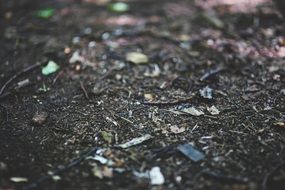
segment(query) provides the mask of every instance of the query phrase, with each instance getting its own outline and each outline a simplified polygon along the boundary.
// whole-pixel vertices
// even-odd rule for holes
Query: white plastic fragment
[[[150,173],[149,171],[151,185],[160,185],[164,184],[165,180],[163,174],[162,174],[160,169],[157,165],[156,167],[153,167],[150,171]]]
[[[205,87],[204,88],[199,90],[201,96],[206,99],[213,99],[213,91],[215,91],[211,88],[207,86]]]
[[[80,63],[84,63],[85,61],[84,57],[82,57],[78,51],[75,51],[72,55],[70,59],[69,58],[69,63],[73,64],[74,63],[79,62]]]
[[[161,71],[158,65],[156,64],[154,64],[154,70],[153,71],[147,70],[144,74],[144,76],[149,77],[158,77],[160,75]]]
[[[210,107],[207,107],[207,111],[212,115],[219,115],[220,112],[214,105]]]
[[[61,177],[58,175],[53,175],[52,177],[53,181],[57,181],[61,180]]]
[[[142,178],[149,179],[149,171],[143,172],[141,172],[133,171],[133,175],[138,178]]]
[[[104,157],[99,155],[94,155],[96,156],[91,156],[87,157],[87,159],[94,160],[99,162],[104,165],[111,166],[115,165],[114,164],[114,162],[113,161],[108,159]]]
[[[204,115],[204,112],[195,108],[196,107],[188,107],[190,108],[185,108],[181,110],[181,112],[193,115],[194,116],[199,116]]]
[[[18,183],[24,182],[28,182],[28,179],[24,177],[12,177],[9,179],[13,182]]]
[[[141,144],[143,142],[148,140],[152,138],[153,137],[149,134],[146,134],[146,135],[139,137],[133,139],[125,143],[117,145],[119,147],[123,148],[123,149],[136,145]]]
[[[131,53],[127,53],[126,58],[126,60],[135,64],[143,64],[148,62],[148,57],[144,54],[137,52],[129,52]]]

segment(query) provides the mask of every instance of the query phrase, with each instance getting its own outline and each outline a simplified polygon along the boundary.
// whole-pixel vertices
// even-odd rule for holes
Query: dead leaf
[[[156,64],[155,63],[153,71],[151,71],[148,69],[144,74],[144,76],[149,77],[158,77],[160,75],[161,71],[158,65]]]
[[[155,97],[153,94],[147,93],[145,94],[144,95],[144,99],[149,102],[153,101]]]
[[[162,173],[161,172],[160,167],[156,166],[157,167],[153,167],[150,171],[149,173],[150,179],[150,183],[153,185],[163,185],[165,181],[165,179]]]

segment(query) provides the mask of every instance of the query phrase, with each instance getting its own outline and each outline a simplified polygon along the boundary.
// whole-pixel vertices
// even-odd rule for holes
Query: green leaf
[[[58,65],[53,61],[49,61],[47,65],[46,66],[42,68],[42,74],[44,75],[48,75],[54,73],[60,68],[59,65]]]
[[[45,8],[47,9],[38,10],[36,13],[37,16],[41,18],[47,19],[51,17],[55,14],[55,9],[51,8]]]
[[[126,12],[130,9],[130,6],[128,4],[121,2],[115,2],[117,3],[112,3],[108,5],[108,9],[113,12],[121,13]]]
[[[107,131],[102,131],[101,134],[104,140],[110,144],[111,143],[112,143],[113,136],[112,133],[106,132]]]

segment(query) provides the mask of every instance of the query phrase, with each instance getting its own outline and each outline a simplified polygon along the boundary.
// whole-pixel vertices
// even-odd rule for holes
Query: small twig
[[[28,190],[36,188],[39,184],[43,182],[52,178],[52,176],[57,175],[59,175],[74,167],[79,164],[83,161],[89,156],[96,152],[97,148],[92,148],[92,149],[78,158],[74,160],[69,163],[64,167],[56,170],[51,173],[53,174],[47,175],[46,175],[40,178],[34,182],[24,187],[23,190]]]
[[[271,171],[267,173],[263,179],[262,184],[262,190],[266,190],[267,188],[267,183],[271,175],[272,177],[273,173],[274,173],[285,164],[285,161],[283,161],[280,163],[271,170]]]
[[[64,72],[64,70],[61,71],[57,74],[53,80],[52,85],[54,85],[58,79]]]
[[[6,107],[0,104],[0,106],[3,110],[4,113],[5,111],[5,117],[7,123],[8,120],[8,112]],[[4,121],[3,120],[3,122],[4,122]]]
[[[160,106],[175,105],[181,104],[183,103],[187,103],[191,100],[192,100],[193,97],[192,97],[185,99],[181,99],[169,102],[142,102],[142,104],[152,106]]]
[[[210,77],[219,73],[220,72],[225,70],[225,68],[223,67],[218,67],[214,69],[212,69],[210,70],[205,73],[200,79],[200,81],[204,81]]]
[[[111,67],[107,72],[102,75],[104,76],[101,76],[98,80],[98,82],[100,82],[111,75],[115,69],[115,67]]]
[[[87,91],[86,90],[84,85],[82,81],[80,81],[80,85],[81,89],[83,92],[87,100],[88,98],[89,100],[89,96]]]
[[[1,95],[0,96],[0,100],[3,99],[12,94],[11,92],[8,92],[4,93]]]
[[[212,177],[218,180],[230,182],[243,183],[249,182],[248,181],[248,179],[244,178],[236,177],[232,176],[228,176],[223,174],[218,173],[209,171],[202,171],[202,175],[209,176],[207,177]]]
[[[117,114],[113,115],[115,116],[122,119],[123,120],[124,120],[132,124],[135,123],[130,120]]]
[[[2,95],[4,91],[11,82],[23,74],[28,72],[40,66],[41,65],[38,61],[38,63],[32,65],[26,68],[25,68],[11,77],[10,79],[9,77],[9,81],[8,79],[1,88],[0,91],[0,95]]]

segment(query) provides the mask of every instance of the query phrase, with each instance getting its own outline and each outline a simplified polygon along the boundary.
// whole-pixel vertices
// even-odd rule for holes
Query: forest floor
[[[209,0],[203,3],[190,1],[150,0],[124,1],[128,4],[112,9],[107,1],[48,0],[44,1],[21,0],[14,4],[1,4],[0,28],[1,32],[0,97],[0,190],[31,189],[49,190],[130,189],[227,189],[233,190],[282,189],[285,185],[285,39],[284,20],[272,3],[244,5],[242,0],[239,4],[227,5]],[[188,157],[179,151],[182,144],[189,144],[203,156],[195,162],[192,154]],[[162,185],[154,185],[154,176],[150,174],[154,167],[159,167],[165,181],[157,180]],[[145,141],[130,147],[119,146],[137,137],[146,137]],[[60,66],[58,70],[43,74],[43,67],[53,62]],[[37,12],[51,7],[45,12]],[[158,178],[162,176],[154,172]]]

